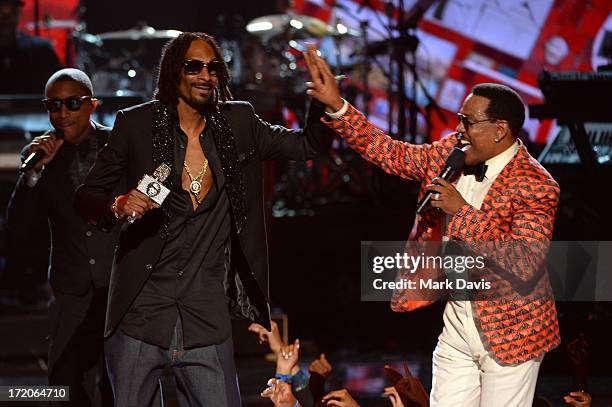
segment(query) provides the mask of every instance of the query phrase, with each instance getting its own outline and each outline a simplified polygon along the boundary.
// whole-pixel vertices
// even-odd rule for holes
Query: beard
[[[207,111],[216,107],[218,97],[217,99],[218,92],[215,86],[211,86],[210,91],[206,94],[193,87],[191,92],[188,98],[184,98],[185,102],[190,106],[196,110],[203,112]]]

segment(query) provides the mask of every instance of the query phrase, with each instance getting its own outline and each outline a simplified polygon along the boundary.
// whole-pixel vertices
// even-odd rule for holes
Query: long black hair
[[[218,75],[218,82],[214,92],[212,100],[207,105],[216,109],[219,102],[224,102],[233,98],[228,86],[230,77],[229,70],[224,60],[222,52],[220,48],[212,36],[202,32],[185,32],[168,42],[163,48],[159,65],[159,70],[154,97],[162,102],[165,106],[175,106],[178,102],[178,87],[182,73],[185,55],[191,44],[195,40],[203,40],[212,48],[215,55],[215,59],[223,63],[223,70]]]

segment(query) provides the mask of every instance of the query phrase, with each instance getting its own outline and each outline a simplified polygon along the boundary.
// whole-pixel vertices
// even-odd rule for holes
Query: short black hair
[[[509,87],[501,84],[491,83],[481,83],[473,87],[471,93],[489,99],[489,104],[485,112],[488,117],[492,119],[506,120],[509,124],[510,130],[513,136],[517,136],[522,128],[525,120],[525,105],[518,93]]]
[[[75,82],[81,86],[88,94],[88,96],[93,96],[93,88],[92,83],[90,79],[86,73],[80,70],[73,68],[65,68],[58,71],[51,75],[46,84],[45,89],[45,95],[48,88],[52,83],[63,81],[71,81]]]
[[[164,46],[160,60],[156,88],[153,96],[167,106],[175,106],[178,102],[178,86],[182,72],[184,59],[187,51],[194,40],[203,40],[211,47],[215,55],[215,59],[223,63],[223,68],[218,77],[218,88],[215,90],[211,106],[215,106],[220,101],[232,100],[232,96],[229,90],[229,83],[230,75],[229,70],[224,60],[222,52],[220,48],[212,36],[202,32],[185,32],[171,40]]]

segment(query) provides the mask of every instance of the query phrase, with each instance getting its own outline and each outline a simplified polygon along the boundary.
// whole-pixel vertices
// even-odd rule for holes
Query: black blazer
[[[16,251],[23,250],[25,256],[36,235],[31,232],[48,224],[51,234],[51,252],[49,264],[49,276],[51,285],[54,291],[70,294],[81,295],[85,294],[92,284],[97,287],[105,287],[109,284],[114,248],[118,235],[118,227],[111,233],[103,233],[82,220],[72,205],[74,193],[77,187],[69,174],[69,163],[56,157],[46,167],[40,179],[34,188],[27,187],[24,174],[19,177],[8,205],[7,213],[10,244]],[[94,122],[95,130],[93,134],[97,141],[100,150],[107,141],[111,129]],[[29,149],[29,144],[21,151],[24,160]],[[11,256],[19,254],[14,251]]]
[[[270,329],[268,298],[268,258],[264,215],[262,160],[308,160],[329,149],[334,133],[319,120],[324,111],[323,106],[312,103],[304,130],[291,130],[266,123],[257,116],[249,102],[234,102],[222,103],[221,112],[232,129],[235,144],[221,140],[215,142],[218,150],[236,149],[235,154],[220,154],[228,193],[238,190],[229,171],[239,167],[244,191],[241,200],[230,200],[232,211],[232,240],[226,268],[225,287],[232,315],[260,323]],[[148,102],[119,112],[108,144],[100,153],[84,184],[77,190],[75,204],[84,218],[105,228],[115,220],[109,207],[115,197],[110,193],[122,175],[127,175],[127,188],[134,188],[144,173],[151,174],[154,169],[154,157],[159,156],[160,145],[153,145],[153,121],[155,102]],[[124,226],[116,254],[111,279],[105,336],[112,334],[154,268],[162,249],[165,238],[162,209],[148,211],[143,218]],[[246,222],[237,220],[245,213],[239,208],[246,209]],[[237,162],[226,162],[230,156],[237,157]]]

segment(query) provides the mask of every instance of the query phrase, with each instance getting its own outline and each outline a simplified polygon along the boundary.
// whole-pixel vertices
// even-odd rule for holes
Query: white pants
[[[444,313],[444,327],[433,355],[433,380],[430,401],[432,407],[531,407],[536,385],[538,372],[542,358],[534,359],[514,366],[501,366],[488,353],[483,344],[473,319],[470,301],[448,301]]]

